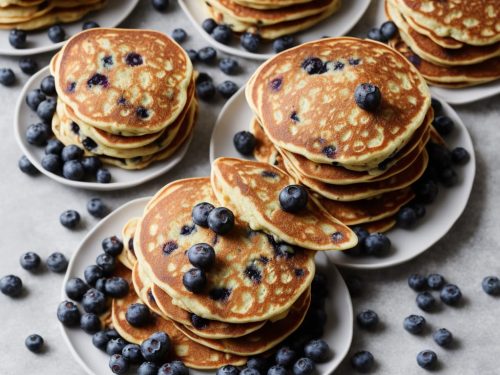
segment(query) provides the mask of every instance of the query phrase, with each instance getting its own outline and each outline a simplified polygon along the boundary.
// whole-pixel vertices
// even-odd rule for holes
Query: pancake
[[[359,225],[370,233],[383,233],[387,232],[393,228],[396,224],[396,220],[395,217],[389,217],[380,220],[368,223],[363,224]]]
[[[284,164],[281,156],[278,151],[266,135],[258,121],[255,117],[254,117],[250,125],[250,132],[255,136],[256,142],[253,154],[258,161],[268,163],[274,166],[279,168],[284,169]]]
[[[123,248],[122,252],[117,256],[118,260],[126,267],[130,270],[132,270],[136,261],[133,248],[133,237],[135,233],[137,224],[141,218],[131,218],[125,225],[122,230],[122,234]]]
[[[288,6],[292,6],[298,4],[309,3],[315,0],[234,0],[235,3],[252,8],[257,9],[275,9]]]
[[[402,56],[386,45],[372,41],[343,37],[319,40],[301,45],[275,56],[262,65],[252,77],[246,89],[247,100],[261,122],[264,130],[273,143],[278,147],[303,156],[317,163],[338,164],[347,167],[363,165],[367,169],[371,169],[403,147],[422,123],[430,106],[430,93],[424,80],[412,64]],[[362,110],[355,102],[354,93],[357,85],[370,81],[381,89],[382,97],[381,108],[374,113]],[[327,73],[310,75],[301,67],[306,59],[319,56],[327,68]]]
[[[0,7],[7,7],[13,5],[23,7],[29,7],[43,3],[46,0],[0,0]]]
[[[444,37],[451,37],[466,44],[479,46],[492,44],[500,41],[500,23],[499,12],[500,8],[497,0],[457,0],[452,2],[448,1],[434,0],[423,1],[419,0],[397,0],[398,9],[406,16],[412,17],[415,22],[433,31],[438,35]]]
[[[438,35],[433,31],[418,24],[414,21],[412,17],[406,15],[405,20],[409,23],[410,27],[420,34],[428,37],[437,44],[444,48],[452,49],[456,49],[464,47],[464,43],[458,41],[452,38],[448,37],[442,37]]]
[[[188,87],[191,81],[193,72],[192,64],[185,50],[164,34],[155,31],[96,28],[84,31],[74,36],[67,42],[57,58],[54,72],[56,87],[60,99],[73,110],[77,118],[89,125],[114,134],[123,135],[140,135],[156,133],[174,122],[185,106],[188,98]]]
[[[271,349],[277,345],[299,328],[308,311],[311,299],[310,289],[307,289],[293,305],[290,310],[286,319],[282,319],[275,322],[269,322],[259,330],[242,337],[217,340],[206,339],[196,335],[178,323],[174,323],[179,330],[194,341],[216,350],[238,355],[251,356],[263,353]]]
[[[220,206],[212,190],[209,178],[197,178],[172,182],[158,192],[147,207],[134,239],[134,247],[140,267],[151,277],[152,281],[173,298],[173,303],[186,309],[203,318],[231,323],[243,323],[263,321],[287,311],[311,283],[315,270],[314,253],[297,248],[292,256],[287,257],[278,252],[280,247],[273,238],[260,232],[251,231],[246,224],[237,217],[234,228],[227,235],[219,236],[209,229],[197,226],[192,221],[191,212],[193,207],[200,202],[208,202],[216,206]],[[183,286],[182,275],[192,267],[185,255],[186,250],[197,243],[207,243],[214,247],[217,262],[207,275],[207,292],[196,294],[190,292]]]
[[[295,184],[295,181],[281,170],[265,163],[229,158],[219,158],[212,163],[212,187],[217,198],[221,203],[234,212],[235,216],[247,222],[252,230],[261,230],[276,237],[285,242],[312,250],[320,251],[329,250],[345,250],[357,245],[357,237],[350,229],[318,206],[317,202],[311,196],[306,208],[302,211],[297,213],[290,213],[283,210],[280,205],[279,198],[280,193],[286,186]]]

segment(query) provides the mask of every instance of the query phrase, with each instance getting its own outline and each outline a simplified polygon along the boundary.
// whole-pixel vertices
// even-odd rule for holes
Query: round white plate
[[[326,305],[326,310],[328,318],[324,339],[328,342],[333,352],[333,357],[329,362],[318,366],[318,374],[329,374],[334,371],[346,355],[350,347],[353,333],[353,311],[350,296],[346,286],[339,272],[328,260],[326,256],[319,254],[316,261],[319,269],[324,271],[328,278],[329,294]],[[122,228],[131,217],[142,215],[145,206],[151,198],[140,198],[127,203],[110,214],[88,233],[72,257],[63,284],[61,295],[61,300],[67,299],[64,289],[67,279],[74,277],[82,277],[84,271],[87,266],[95,263],[96,256],[100,253],[102,238],[121,233]],[[62,334],[74,357],[89,375],[109,375],[108,356],[93,346],[91,336],[79,329],[68,329],[61,325]],[[190,374],[196,375],[208,373],[191,369]]]
[[[296,36],[297,42],[302,43],[309,41],[318,39],[324,36],[339,36],[344,35],[352,29],[364,14],[370,4],[370,0],[348,0],[343,2],[341,9],[332,16],[311,28],[297,33]],[[216,48],[223,52],[245,58],[256,60],[266,60],[275,54],[272,50],[272,43],[263,43],[260,53],[256,53],[248,52],[240,46],[239,39],[235,37],[232,44],[226,45],[218,42],[209,35],[201,26],[202,22],[210,16],[206,11],[205,7],[200,0],[179,0],[179,4],[196,29],[198,30],[205,40]]]
[[[25,133],[30,124],[36,123],[40,121],[36,114],[27,105],[25,99],[27,92],[39,87],[43,78],[50,74],[49,68],[47,67],[37,73],[27,82],[20,95],[15,109],[14,128],[14,133],[17,141],[22,151],[37,169],[47,176],[65,185],[86,189],[104,191],[111,191],[133,187],[146,182],[159,176],[165,173],[171,169],[182,160],[189,146],[191,138],[173,155],[168,159],[154,163],[142,170],[127,170],[108,165],[104,166],[111,172],[112,178],[112,182],[107,184],[83,181],[72,181],[50,172],[44,169],[41,165],[41,160],[44,154],[44,148],[31,145],[26,140]]]
[[[389,231],[388,235],[392,242],[393,247],[390,255],[382,258],[368,257],[351,257],[338,252],[328,252],[328,256],[332,262],[340,266],[362,269],[377,269],[396,265],[408,261],[428,249],[448,232],[464,210],[469,198],[474,179],[476,166],[473,144],[467,129],[455,111],[443,101],[443,113],[451,118],[456,124],[455,130],[446,140],[451,148],[462,146],[470,152],[472,160],[465,166],[455,168],[459,175],[460,181],[458,185],[450,189],[440,186],[439,195],[433,205],[426,206],[427,214],[412,231],[396,228]],[[212,161],[219,157],[243,157],[235,150],[232,140],[234,133],[243,130],[247,130],[253,114],[246,102],[243,87],[226,104],[220,113],[212,134],[210,149],[210,160]]]
[[[62,24],[67,36],[69,37],[81,31],[83,23],[87,21],[95,21],[102,27],[115,27],[125,20],[139,2],[139,0],[108,0],[107,6],[97,11],[92,12],[87,15],[81,20],[77,22],[66,24]],[[32,55],[57,50],[61,48],[66,42],[54,43],[48,38],[47,29],[36,31],[28,31],[27,44],[27,48],[21,49],[16,49],[10,45],[8,38],[10,30],[0,30],[0,55],[21,56]]]

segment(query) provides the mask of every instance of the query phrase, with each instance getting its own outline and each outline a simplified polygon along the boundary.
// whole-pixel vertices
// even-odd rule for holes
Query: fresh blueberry
[[[48,29],[48,36],[50,40],[54,43],[59,43],[65,40],[66,36],[65,30],[59,25],[54,25]]]
[[[196,50],[192,49],[187,49],[186,51],[192,63],[195,63],[198,59],[198,52]]]
[[[165,12],[167,9],[169,5],[169,0],[151,0],[152,5],[154,9],[160,12]]]
[[[196,91],[199,98],[205,101],[208,101],[213,99],[215,95],[216,91],[216,88],[212,82],[208,81],[203,81],[205,82],[198,83],[196,86]]]
[[[47,267],[50,271],[51,271],[55,273],[62,273],[66,272],[68,266],[68,262],[67,258],[61,253],[59,252],[55,252],[48,256],[46,263]]]
[[[235,217],[231,210],[224,207],[219,207],[210,211],[207,222],[210,229],[216,233],[222,235],[226,234],[233,229],[235,221]]]
[[[410,315],[404,319],[403,325],[405,330],[413,334],[417,334],[421,333],[424,329],[426,324],[426,321],[424,317],[417,315]]]
[[[326,72],[326,66],[321,59],[312,57],[305,60],[304,60],[301,66],[305,71],[306,73],[310,75],[321,74]]]
[[[23,287],[23,285],[22,281],[18,276],[12,275],[8,275],[3,277],[0,279],[0,290],[3,294],[8,296],[11,297],[16,297],[20,295],[22,291]]]
[[[185,30],[181,28],[175,28],[172,33],[172,37],[177,43],[181,43],[185,41],[186,40],[188,35],[187,34]]]
[[[211,35],[214,39],[220,43],[224,44],[228,44],[231,42],[233,34],[232,30],[226,25],[217,25],[212,31]]]
[[[412,289],[416,291],[424,291],[427,286],[427,281],[426,277],[420,274],[413,274],[409,276],[408,281],[408,286]]]
[[[439,170],[452,166],[452,161],[451,152],[445,147],[441,145],[430,142],[427,148],[429,153],[430,163]]]
[[[248,156],[252,155],[256,144],[256,139],[254,135],[250,132],[246,131],[240,131],[235,134],[233,138],[233,143],[237,151],[243,155]]]
[[[206,276],[203,270],[196,268],[192,268],[186,272],[183,276],[183,284],[187,290],[193,293],[199,293],[203,290],[205,286],[207,281]]]
[[[65,291],[67,296],[72,299],[76,301],[81,301],[81,298],[82,300],[84,294],[89,290],[89,287],[82,279],[78,278],[72,278],[67,281],[67,282],[65,286]]]
[[[452,162],[457,165],[463,165],[467,164],[470,160],[470,155],[468,151],[465,148],[461,147],[455,147],[451,152],[451,154]]]
[[[128,323],[135,327],[141,327],[146,325],[151,322],[151,314],[147,306],[140,303],[136,303],[131,305],[127,308],[126,319]]]
[[[429,179],[429,180],[420,181],[414,186],[414,190],[416,194],[417,201],[424,204],[432,204],[435,200],[439,192],[439,188],[435,181]]]
[[[208,227],[208,216],[209,214],[215,207],[211,204],[207,202],[203,202],[196,205],[195,205],[192,211],[192,218],[194,223],[200,226],[204,227]]]
[[[406,206],[401,208],[398,212],[396,216],[396,221],[398,226],[405,229],[409,229],[413,227],[416,223],[417,219],[417,215],[415,211],[412,207],[408,206]]]
[[[39,89],[36,89],[29,91],[25,99],[27,106],[34,111],[37,111],[37,109],[41,102],[43,102],[46,98],[46,97],[43,92]]]
[[[106,216],[108,212],[108,209],[102,200],[103,199],[97,198],[91,198],[87,203],[87,210],[91,216],[98,218],[102,218]]]
[[[445,187],[451,187],[455,186],[458,182],[458,176],[454,169],[447,167],[440,171],[439,180]]]
[[[141,363],[143,359],[142,356],[140,346],[135,344],[128,344],[123,348],[122,353],[123,357],[129,361],[129,363],[138,364],[136,363]]]
[[[219,61],[219,67],[222,72],[228,75],[234,75],[238,73],[240,69],[240,67],[238,61],[232,58],[228,57],[224,58]]]
[[[211,64],[215,63],[217,57],[217,53],[215,49],[212,47],[203,47],[205,48],[201,48],[198,52],[198,60],[203,63],[207,64]]]
[[[297,355],[296,351],[295,351],[289,347],[286,346],[281,348],[276,352],[275,359],[276,364],[281,365],[279,366],[289,367],[293,364],[297,356]]]
[[[382,24],[380,28],[380,32],[385,39],[389,40],[397,34],[398,29],[394,22],[390,21],[387,21]]]
[[[435,117],[441,113],[442,109],[442,104],[439,100],[435,98],[431,98],[431,105],[433,109]]]
[[[156,362],[160,361],[165,358],[166,354],[170,351],[170,343],[164,343],[157,339],[151,337],[144,341],[141,345],[141,352],[143,356],[146,361]]]
[[[49,139],[45,148],[45,154],[49,154],[60,155],[64,147],[63,143],[56,139]]]
[[[86,174],[90,176],[91,175],[95,175],[97,171],[102,165],[102,164],[99,158],[94,156],[90,156],[92,157],[82,157],[81,162]]]
[[[57,174],[61,173],[61,171],[63,163],[61,157],[58,155],[51,154],[47,154],[42,157],[41,164],[44,169],[52,173]]]
[[[108,343],[111,339],[108,335],[106,331],[100,331],[96,333],[95,333],[92,338],[92,342],[94,346],[103,351],[105,351]]]
[[[32,334],[25,339],[25,345],[27,349],[34,353],[40,353],[42,350],[44,345],[44,341],[42,337],[40,335],[36,334]]]
[[[493,296],[497,296],[500,295],[500,280],[498,277],[494,276],[488,276],[483,279],[482,284],[482,288],[484,291],[486,293]]]
[[[98,279],[95,284],[95,289],[96,289],[101,292],[105,294],[106,294],[105,286],[107,279],[103,277]]]
[[[95,286],[96,282],[100,279],[104,277],[104,272],[101,267],[100,267],[96,265],[90,265],[85,268],[84,273],[84,277],[87,284],[91,286]]]
[[[160,332],[156,332],[151,335],[150,338],[158,340],[165,345],[171,346],[170,345],[170,339],[168,335],[164,332],[158,331]]]
[[[64,147],[61,154],[63,161],[67,162],[68,161],[73,160],[77,160],[81,159],[84,153],[83,149],[82,149],[75,145],[69,145]]]
[[[41,83],[40,88],[42,92],[46,95],[51,96],[56,96],[57,94],[55,86],[55,80],[53,76],[49,75],[44,78]]]
[[[238,87],[233,81],[227,80],[217,86],[217,90],[223,98],[228,99],[234,95],[238,90]]]
[[[9,42],[11,46],[17,49],[21,49],[26,47],[27,41],[27,32],[23,30],[13,29],[9,31]]]
[[[115,298],[123,298],[128,294],[129,290],[129,285],[127,281],[121,277],[111,277],[105,281],[105,293],[109,296]],[[110,255],[105,254],[106,256]]]
[[[367,111],[372,112],[376,111],[380,106],[382,99],[381,93],[379,88],[373,84],[367,83],[362,83],[356,87],[355,92],[355,100],[357,105],[361,108]]]
[[[102,183],[110,183],[111,181],[111,174],[108,169],[104,168],[99,168],[97,171],[96,176],[97,182]]]
[[[268,362],[267,359],[260,357],[253,357],[249,358],[246,364],[246,367],[249,368],[258,370],[260,372],[264,373],[268,366]]]
[[[307,190],[303,186],[297,185],[289,185],[282,189],[279,195],[279,200],[281,208],[286,212],[295,213],[305,209],[307,205],[308,201],[308,194]]]
[[[66,210],[61,214],[59,219],[61,224],[65,227],[69,229],[73,229],[77,227],[80,222],[80,215],[77,211],[73,210]]]
[[[22,57],[19,61],[19,66],[22,72],[28,75],[32,75],[37,72],[39,68],[37,62],[30,57]]]
[[[121,338],[121,337],[118,332],[114,329],[110,329],[106,330],[106,332],[107,335],[110,340],[112,339]]]
[[[275,365],[271,367],[270,367],[268,371],[267,370],[267,375],[288,375],[288,371],[287,370],[284,366],[280,365]]]
[[[305,357],[297,360],[294,364],[292,369],[294,375],[309,375],[314,373],[315,369],[315,365],[313,361],[309,358]]]
[[[258,370],[254,368],[245,367],[240,371],[240,375],[261,375],[261,372]]]
[[[151,362],[144,362],[138,367],[137,371],[137,375],[157,375],[158,371],[158,367],[155,363]]]
[[[439,345],[443,347],[447,347],[451,344],[453,340],[453,336],[451,332],[445,328],[443,328],[436,330],[433,334],[433,338],[435,342]]]
[[[275,52],[278,53],[282,52],[294,46],[295,44],[295,40],[293,36],[284,36],[274,40],[272,45]]]
[[[63,175],[65,179],[76,181],[82,181],[85,175],[85,172],[83,167],[80,161],[76,160],[72,160],[65,162],[63,166]]]
[[[82,27],[82,30],[86,30],[95,28],[99,28],[100,26],[97,22],[93,21],[88,21],[84,23]]]
[[[202,25],[203,30],[205,30],[210,35],[217,26],[217,24],[214,19],[210,18],[208,18],[203,21],[201,27]]]
[[[343,251],[342,250],[342,254],[350,256],[354,256],[354,257],[362,255],[365,253],[364,244],[365,239],[370,235],[368,231],[360,226],[357,226],[352,228],[358,239],[358,241],[357,245],[353,248]]]
[[[462,294],[458,286],[457,286],[453,284],[448,284],[443,287],[443,288],[440,293],[440,297],[443,302],[444,303],[448,305],[457,305],[462,298]]]
[[[323,340],[319,339],[315,339],[307,343],[304,348],[304,355],[312,360],[316,363],[323,363],[329,360],[331,355],[331,351],[329,345]]]
[[[116,261],[114,257],[106,253],[101,253],[96,259],[96,265],[98,266],[102,269],[104,276],[110,276],[114,271],[116,267]]]
[[[427,291],[426,291],[419,293],[416,298],[416,303],[418,307],[424,311],[429,311],[433,309],[435,305],[435,299],[431,293]]]
[[[111,338],[108,342],[106,346],[106,353],[109,355],[121,354],[124,348],[127,344],[127,342],[121,338],[119,337],[117,338]]]
[[[410,206],[415,212],[417,219],[424,217],[426,214],[426,209],[424,205],[420,203],[413,202]]]
[[[369,372],[373,368],[374,362],[374,357],[370,352],[366,351],[359,351],[354,354],[351,358],[351,365],[355,370],[360,372],[363,373]]]
[[[69,327],[77,327],[80,323],[80,312],[77,305],[72,302],[68,301],[63,301],[58,307],[57,311],[57,315],[58,319],[64,326]]]
[[[121,354],[113,354],[110,358],[109,363],[109,367],[114,374],[124,374],[128,371],[129,367],[128,359],[124,358]]]
[[[239,375],[240,372],[237,367],[236,367],[232,365],[225,365],[216,370],[216,375]]]
[[[54,98],[47,98],[47,99],[41,102],[38,107],[36,112],[39,118],[46,123],[50,124],[54,115],[56,111],[56,102]]]
[[[101,330],[101,321],[97,315],[93,313],[86,313],[81,316],[80,321],[80,328],[87,333],[92,334],[94,334]]]
[[[104,252],[112,256],[117,256],[122,252],[123,248],[123,242],[116,236],[106,237],[102,242],[102,248]]]
[[[40,267],[41,262],[41,259],[39,255],[33,252],[27,252],[20,257],[20,264],[22,268],[29,271],[33,271]]]
[[[199,72],[194,83],[199,84],[203,82],[213,82],[213,80],[211,76],[207,73],[203,72]]]
[[[12,69],[6,68],[1,68],[0,71],[0,84],[7,87],[14,85],[15,81],[16,81],[16,77]]]
[[[215,262],[216,255],[213,247],[208,244],[204,243],[200,243],[194,245],[189,248],[187,253],[189,261],[192,265],[201,269],[206,270],[212,267]]]
[[[427,276],[427,284],[430,289],[437,290],[441,290],[445,284],[445,280],[443,276],[439,274],[431,274]]]
[[[387,38],[382,33],[380,29],[375,27],[371,29],[370,29],[367,35],[368,39],[371,39],[376,41],[383,42],[383,43],[387,42]]]
[[[357,316],[357,321],[359,326],[366,329],[371,329],[375,328],[378,324],[379,322],[379,318],[377,313],[372,310],[362,310]]]
[[[419,352],[417,356],[417,363],[421,368],[426,369],[430,369],[434,368],[437,362],[437,357],[436,353],[430,350],[426,350]]]
[[[432,123],[439,134],[445,136],[451,133],[454,129],[455,125],[453,121],[450,117],[444,116],[438,116],[436,117],[435,117]]]
[[[101,292],[95,289],[89,289],[84,295],[82,299],[82,305],[85,312],[90,313],[100,314],[104,313],[107,309],[107,303],[105,295]]]
[[[163,364],[158,371],[158,375],[189,375],[189,371],[187,367],[180,361],[174,361]]]
[[[391,247],[391,242],[389,238],[385,234],[381,233],[372,233],[365,239],[364,244],[364,249],[368,255],[379,256],[383,256],[388,253]]]
[[[248,51],[254,53],[258,51],[260,47],[261,43],[261,39],[259,35],[252,33],[246,32],[241,35],[240,39],[240,43],[243,48]]]
[[[26,139],[29,144],[37,146],[45,146],[48,140],[51,136],[51,132],[49,127],[43,123],[37,123],[29,126],[26,132]]]

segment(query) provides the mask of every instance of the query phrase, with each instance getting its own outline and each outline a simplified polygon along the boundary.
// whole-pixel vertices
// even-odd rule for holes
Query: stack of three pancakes
[[[55,136],[66,145],[75,144],[85,150],[86,154],[100,157],[103,162],[127,169],[142,169],[157,161],[166,159],[172,155],[189,139],[196,119],[197,103],[195,96],[193,69],[189,58],[183,49],[168,37],[158,32],[138,30],[96,29],[83,32],[71,38],[62,50],[51,60],[51,72],[55,78],[58,97],[57,107],[52,126]]]

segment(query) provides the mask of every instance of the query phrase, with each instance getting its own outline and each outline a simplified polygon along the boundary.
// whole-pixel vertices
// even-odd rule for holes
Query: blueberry
[[[43,338],[40,335],[36,334],[32,334],[25,339],[25,345],[27,349],[34,353],[39,353],[41,352],[43,348],[44,342]]]
[[[57,311],[57,315],[58,319],[64,326],[69,327],[75,327],[79,325],[80,321],[80,312],[77,305],[72,302],[68,301],[63,301],[58,307]]]
[[[87,203],[87,210],[89,214],[96,218],[101,218],[105,217],[108,213],[108,209],[102,200],[103,199],[97,198],[91,198]]]
[[[48,36],[50,40],[54,43],[59,43],[65,40],[66,34],[64,29],[59,25],[54,25],[48,29]]]
[[[312,58],[312,57],[305,60],[304,60],[301,66],[305,70],[307,74],[311,75],[320,74],[326,72],[326,66],[321,59],[317,58]]]
[[[116,261],[114,257],[106,253],[101,253],[96,259],[96,265],[100,267],[102,269],[104,277],[105,276],[110,276],[114,271],[116,267]]]
[[[41,262],[41,259],[39,255],[33,252],[27,252],[20,257],[20,264],[22,268],[29,271],[33,271],[40,267]]]
[[[187,49],[186,51],[192,63],[196,62],[198,59],[198,52],[196,50],[192,49]]]
[[[0,279],[0,290],[3,294],[8,296],[11,297],[16,297],[20,295],[22,291],[23,285],[22,281],[18,276],[12,275],[8,275],[3,277]]]
[[[19,66],[22,72],[28,75],[32,75],[37,72],[39,68],[37,62],[30,57],[22,57],[19,61]]]
[[[203,21],[201,27],[202,25],[203,31],[204,29],[207,33],[211,34],[217,25],[217,24],[214,19],[210,18],[208,18]]]
[[[47,99],[41,102],[38,107],[36,112],[39,118],[46,123],[51,123],[53,117],[56,111],[56,101],[52,98],[47,98]]]
[[[106,282],[107,279],[103,277],[104,278],[99,278],[95,283],[95,289],[96,289],[101,292],[105,294],[106,294],[105,286]]]
[[[102,183],[110,183],[112,178],[111,175],[111,174],[108,169],[104,168],[99,168],[97,171],[96,176],[97,182]]]
[[[229,44],[231,41],[233,34],[232,30],[226,25],[218,25],[212,30],[211,35],[214,39],[220,43],[225,44]]]
[[[419,308],[425,311],[429,311],[433,309],[435,305],[435,299],[431,293],[426,291],[419,293],[416,298],[416,303]]]
[[[380,106],[382,98],[380,90],[377,86],[369,83],[362,83],[356,87],[354,96],[357,105],[361,108],[367,111],[372,112],[376,111]]]
[[[227,57],[222,59],[219,62],[219,67],[222,72],[228,75],[234,75],[238,73],[240,69],[240,67],[238,61],[232,58]]]
[[[271,367],[270,367],[268,371],[267,370],[267,375],[288,375],[288,371],[287,370],[284,366],[280,365],[275,365]]]
[[[240,43],[243,48],[248,51],[254,53],[258,51],[260,47],[261,43],[261,39],[259,35],[252,33],[246,32],[241,35],[240,39]]]
[[[90,265],[85,268],[84,273],[84,277],[87,284],[94,287],[98,279],[100,279],[104,277],[104,272],[101,267],[100,267],[96,265]]]
[[[80,215],[77,211],[73,210],[66,210],[61,214],[59,219],[61,224],[65,227],[69,229],[73,229],[77,227],[80,222]]]
[[[308,194],[307,190],[303,186],[297,185],[289,185],[282,189],[279,195],[279,200],[281,208],[286,212],[295,213],[305,209],[307,205],[308,201]]]
[[[124,358],[121,354],[113,354],[110,358],[109,362],[109,366],[111,370],[114,374],[124,374],[128,371],[129,367],[128,359]]]
[[[379,256],[383,256],[388,253],[391,247],[391,241],[387,236],[382,233],[372,233],[365,239],[364,244],[364,249],[368,255]]]
[[[439,192],[439,188],[435,181],[431,180],[427,180],[423,181],[419,181],[414,187],[415,192],[417,201],[424,204],[432,204],[435,200]]]
[[[82,305],[85,312],[90,313],[100,314],[104,313],[107,309],[107,303],[105,295],[101,292],[95,289],[89,289],[84,295],[82,299]]]
[[[165,344],[157,339],[151,337],[144,341],[141,345],[141,352],[143,356],[146,361],[156,362],[160,361],[165,358],[166,354],[170,351],[170,343]]]
[[[455,186],[458,182],[458,176],[454,169],[447,167],[449,168],[444,168],[440,173],[439,178],[440,182],[446,187],[451,187]]]
[[[351,358],[351,366],[356,370],[363,373],[369,372],[373,367],[374,363],[374,357],[370,352],[366,351],[359,351],[354,354]]]
[[[443,276],[439,274],[431,274],[427,276],[427,284],[430,289],[437,290],[441,290],[445,283],[445,280]]]
[[[254,368],[245,367],[240,371],[240,375],[261,375],[261,372],[258,370]]]
[[[426,209],[424,205],[420,203],[415,203],[415,202],[410,205],[410,206],[415,212],[417,219],[424,217],[426,214]]]
[[[87,333],[92,334],[94,334],[101,330],[101,321],[97,315],[93,313],[86,313],[81,316],[80,321],[80,328]]]
[[[63,166],[63,175],[65,179],[76,181],[82,181],[85,175],[85,172],[83,167],[80,161],[76,160],[72,160],[65,162]]]
[[[56,96],[57,94],[55,86],[55,80],[53,76],[49,75],[44,78],[41,83],[40,88],[42,92],[46,95],[51,96]]]
[[[209,81],[205,81],[200,83],[196,85],[196,91],[199,98],[205,101],[208,101],[213,99],[215,95],[216,91],[216,89],[213,83]]]
[[[82,149],[75,145],[69,145],[64,147],[61,154],[63,161],[67,162],[68,161],[73,160],[77,160],[81,159],[84,153],[83,149]]]
[[[198,52],[198,60],[203,63],[207,64],[211,64],[215,63],[217,57],[217,53],[215,49],[212,47],[203,47],[205,48],[201,48]]]
[[[441,113],[442,109],[442,104],[439,100],[435,98],[431,98],[431,105],[433,109],[435,117]]]
[[[372,310],[362,310],[357,316],[357,321],[359,326],[366,329],[371,329],[375,328],[378,324],[379,322],[379,318],[377,313]]]
[[[204,82],[213,82],[213,80],[211,76],[207,73],[203,72],[199,72],[197,76],[195,82],[197,84]]]
[[[67,296],[72,299],[76,301],[81,301],[81,298],[82,300],[84,294],[89,290],[89,287],[82,279],[78,278],[72,278],[67,281],[67,282],[65,286],[65,291]]]
[[[315,369],[315,365],[313,361],[309,358],[305,357],[297,360],[294,364],[292,369],[294,375],[309,375],[314,373]]]
[[[433,338],[435,342],[439,345],[443,347],[445,347],[449,346],[452,342],[453,341],[453,337],[452,333],[445,328],[443,328],[436,330],[433,334]]]
[[[14,85],[15,81],[16,81],[16,77],[12,69],[6,68],[1,68],[0,71],[0,84],[7,87]]]
[[[439,134],[445,136],[451,133],[454,129],[455,125],[453,121],[449,117],[440,115],[442,116],[439,116],[435,117],[432,123],[435,129],[437,130]]]
[[[128,294],[129,290],[129,286],[128,282],[124,279],[120,277],[111,277],[105,281],[105,293],[109,296],[115,298],[123,298]],[[106,256],[110,256],[107,253]]]
[[[67,259],[62,253],[58,252],[54,252],[48,257],[46,262],[47,268],[51,271],[55,273],[62,273],[66,272],[68,265],[68,261]]]
[[[45,148],[45,154],[49,154],[60,155],[64,147],[63,143],[56,139],[49,139]]]
[[[203,270],[196,268],[192,268],[186,272],[183,276],[183,284],[187,290],[193,293],[199,293],[203,290],[205,286],[207,281],[206,276]]]
[[[158,371],[158,366],[152,362],[144,362],[138,367],[137,371],[137,375],[157,375]]]
[[[272,45],[273,49],[276,53],[279,53],[288,49],[294,46],[295,44],[295,40],[293,36],[284,36],[274,40]]]
[[[397,34],[398,29],[394,22],[390,21],[387,21],[382,24],[380,28],[380,32],[385,39],[389,40]]]
[[[25,99],[27,106],[34,111],[36,111],[41,102],[43,102],[46,98],[46,97],[43,92],[39,89],[36,89],[29,91]]]
[[[173,362],[166,363],[161,366],[158,372],[158,375],[189,375],[189,371],[187,367],[180,361],[171,361]]]
[[[432,166],[435,166],[439,170],[443,170],[443,169],[451,166],[452,164],[451,152],[445,147],[438,144],[433,143],[429,143],[427,148],[429,153],[430,162]]]
[[[26,47],[27,41],[27,34],[25,30],[11,29],[9,33],[9,42],[11,46],[17,49],[21,49]]]
[[[240,131],[235,134],[233,138],[233,143],[237,151],[241,154],[247,156],[252,156],[256,143],[256,139],[254,135],[250,132],[246,131]]]
[[[141,327],[147,325],[151,320],[151,314],[147,306],[141,303],[136,303],[131,305],[127,308],[126,317],[127,322],[131,325],[135,327]]]
[[[203,202],[196,205],[195,205],[192,211],[192,218],[194,223],[200,226],[204,227],[208,227],[208,216],[209,214],[215,207],[211,204],[207,202]]]
[[[105,351],[108,343],[111,339],[108,335],[106,331],[100,331],[96,333],[95,333],[92,338],[92,342],[94,346],[103,351]]]
[[[436,353],[430,350],[426,350],[419,352],[417,356],[417,364],[422,368],[426,369],[430,369],[434,368],[437,362],[437,357]]]
[[[106,334],[110,340],[112,339],[121,338],[121,337],[118,332],[114,329],[109,329],[105,331],[106,333]]]
[[[251,357],[253,358],[249,358],[246,364],[246,367],[251,369],[255,369],[259,371],[260,372],[264,373],[268,366],[268,363],[266,359],[261,357]]]
[[[51,135],[50,128],[46,124],[42,123],[37,123],[29,126],[26,132],[26,139],[29,144],[37,146],[45,146],[47,142]]]
[[[304,349],[304,353],[306,357],[310,358],[312,360],[316,363],[323,363],[329,360],[331,355],[331,351],[329,345],[325,341],[320,339],[316,339],[311,341],[305,345]]]
[[[483,279],[482,284],[482,288],[484,291],[486,293],[493,296],[497,296],[500,295],[500,280],[498,277],[494,276],[488,276]]]
[[[238,86],[233,82],[229,80],[226,80],[217,86],[217,89],[220,94],[223,98],[228,99],[234,95],[238,90]]]
[[[232,365],[225,365],[216,370],[216,375],[238,375],[240,372],[237,367],[236,367]]]
[[[82,27],[82,30],[86,30],[95,28],[99,28],[100,26],[97,22],[93,21],[88,21],[84,23]]]
[[[387,39],[384,35],[379,28],[374,28],[370,29],[367,35],[368,39],[371,39],[376,41],[383,42],[383,43],[387,42]]]
[[[154,9],[160,12],[162,12],[166,11],[169,5],[169,0],[151,0],[152,5]]]
[[[424,329],[426,324],[426,321],[424,317],[417,315],[410,315],[404,319],[403,325],[405,330],[413,334],[417,334],[421,333]]]
[[[206,270],[212,267],[215,262],[216,255],[213,247],[208,244],[204,243],[200,243],[194,245],[189,248],[187,253],[189,261],[192,265],[201,269]]]
[[[402,207],[398,212],[396,216],[396,221],[398,226],[405,229],[409,229],[413,227],[416,223],[417,219],[417,215],[415,211],[412,207],[406,206],[407,207]]]
[[[234,215],[231,210],[224,207],[219,207],[210,211],[207,222],[210,229],[216,233],[222,235],[226,234],[233,229],[235,221]]]
[[[443,302],[444,303],[448,305],[457,305],[461,299],[462,298],[462,294],[458,286],[457,286],[453,284],[448,284],[443,287],[440,294],[440,297]]]
[[[470,160],[470,155],[468,151],[465,148],[461,147],[457,147],[452,150],[451,155],[452,162],[457,165],[463,165],[467,164]]]
[[[141,363],[143,358],[142,357],[140,346],[135,344],[128,344],[123,348],[122,353],[123,357],[129,361],[129,363],[135,363],[133,364]]]
[[[346,250],[342,251],[342,254],[350,256],[359,256],[365,253],[364,245],[364,242],[366,238],[370,235],[368,231],[363,228],[359,226],[357,226],[352,228],[358,239],[358,244],[353,248]]]
[[[181,28],[175,28],[172,33],[172,37],[177,43],[181,43],[185,41],[186,40],[188,35],[187,34],[185,30]]]
[[[413,274],[409,276],[408,281],[408,286],[412,289],[416,291],[424,291],[427,286],[427,280],[425,276],[418,274]]]
[[[108,342],[106,346],[106,353],[109,355],[121,354],[124,348],[127,344],[127,342],[121,338],[119,337],[117,338],[111,338]]]
[[[97,171],[101,166],[102,164],[99,158],[94,156],[90,156],[92,157],[83,157],[81,160],[82,165],[87,175],[95,175]]]
[[[281,365],[279,366],[289,367],[293,364],[297,356],[297,355],[296,351],[295,351],[289,347],[282,347],[276,352],[275,359],[276,364]]]
[[[169,345],[170,347],[170,339],[168,335],[164,332],[158,331],[160,332],[156,332],[151,335],[150,338],[158,340],[165,345]]]
[[[55,174],[59,174],[61,171],[63,163],[61,157],[58,155],[51,154],[47,154],[42,157],[41,164],[44,169],[50,172]]]
[[[116,236],[106,237],[102,242],[102,248],[104,252],[112,256],[117,256],[122,252],[123,248],[123,242]]]

